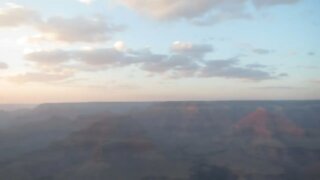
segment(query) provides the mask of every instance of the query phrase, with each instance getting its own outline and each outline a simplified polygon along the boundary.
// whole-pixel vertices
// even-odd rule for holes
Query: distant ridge
[[[32,104],[0,104],[0,110],[9,111],[13,111],[21,109],[31,109],[37,106],[38,105]]]

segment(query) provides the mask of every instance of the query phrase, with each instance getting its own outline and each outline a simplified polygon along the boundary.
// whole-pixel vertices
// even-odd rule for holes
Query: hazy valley
[[[203,180],[210,179],[225,180],[234,179],[243,180],[286,179],[290,180],[299,179],[318,179],[320,175],[320,101],[272,101],[268,102],[260,101],[238,102],[166,102],[144,103],[97,103],[45,104],[29,109],[6,111],[0,111],[0,146],[0,177],[6,179],[36,180],[45,179],[51,180],[66,179],[98,179],[177,180]]]

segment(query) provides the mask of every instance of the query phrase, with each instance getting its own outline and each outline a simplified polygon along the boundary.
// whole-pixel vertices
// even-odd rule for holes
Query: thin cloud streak
[[[248,10],[247,4],[251,4],[258,10],[263,8],[267,8],[272,6],[283,5],[291,5],[296,3],[300,0],[270,0],[268,1],[262,0],[200,0],[196,1],[192,0],[178,0],[174,1],[170,0],[155,0],[151,1],[139,0],[118,0],[118,2],[139,13],[146,15],[155,19],[163,21],[167,20],[171,21],[184,19],[189,20],[196,25],[211,25],[227,21],[241,19],[253,19],[253,16]]]
[[[36,51],[25,55],[25,58],[29,61],[41,66],[66,66],[71,61],[75,64],[87,66],[89,71],[103,70],[107,70],[111,68],[134,66],[138,67],[141,70],[155,75],[166,76],[173,78],[183,78],[194,77],[201,78],[216,77],[238,79],[244,79],[258,81],[281,78],[279,77],[281,76],[261,69],[262,65],[256,66],[248,65],[242,66],[239,57],[237,57],[226,59],[207,59],[206,55],[212,52],[213,48],[208,45],[195,44],[182,42],[178,43],[173,43],[173,47],[171,47],[171,53],[167,54],[157,54],[147,49],[137,50],[129,49],[125,51],[120,51],[116,48],[101,48],[86,50],[75,50],[65,51],[61,50],[41,51]]]
[[[8,78],[10,81],[18,83],[38,82],[45,83],[52,82],[56,82],[65,80],[69,78],[73,77],[73,73],[69,72],[59,73],[55,73],[37,72],[28,72],[30,73],[26,73],[13,76]]]

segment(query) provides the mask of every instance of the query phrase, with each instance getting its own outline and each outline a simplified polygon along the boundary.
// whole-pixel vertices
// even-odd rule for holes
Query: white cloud
[[[123,4],[137,11],[151,16],[158,19],[172,19],[187,18],[191,18],[202,15],[208,11],[215,6],[220,6],[222,0],[200,0],[196,1],[190,0],[174,0],[176,1],[168,0],[152,0],[148,1],[142,0],[118,0]]]
[[[86,17],[82,16],[67,18],[58,16],[54,17],[50,17],[46,19],[42,17],[35,11],[22,6],[12,4],[0,9],[0,28],[6,27],[8,28],[12,28],[24,25],[24,26],[28,26],[33,28],[40,33],[33,36],[27,38],[27,42],[36,43],[44,41],[64,42],[68,43],[83,42],[90,43],[99,42],[103,42],[109,40],[114,33],[124,30],[122,26],[118,26],[108,22],[106,18],[102,16]]]
[[[209,44],[195,44],[188,42],[174,41],[176,42],[173,42],[171,47],[171,51],[178,54],[182,54],[190,56],[199,57],[201,57],[208,53],[212,52],[213,51],[213,47]]]
[[[7,69],[8,67],[8,65],[6,63],[0,62],[0,69]]]
[[[107,23],[105,18],[99,17],[90,18],[88,17],[77,17],[71,18],[57,17],[53,17],[42,23],[41,23],[36,26],[37,30],[41,32],[41,35],[34,39],[39,40],[47,40],[65,42],[99,42],[109,40],[111,35],[116,32],[123,30],[116,26]]]
[[[125,51],[126,50],[126,46],[124,42],[122,41],[118,41],[114,43],[114,48],[119,51]]]
[[[170,48],[174,51],[179,51],[177,52],[184,51],[188,51],[192,49],[193,48],[193,44],[189,42],[185,42],[175,41],[174,43],[173,41],[172,48]]]
[[[80,2],[85,4],[89,4],[93,3],[94,0],[79,0]]]
[[[176,1],[168,0],[148,0],[150,1],[142,0],[117,0],[122,4],[140,13],[159,20],[172,20],[183,19],[192,20],[195,24],[202,25],[206,25],[213,24],[225,21],[237,19],[251,19],[252,15],[248,11],[248,4],[252,4],[258,9],[271,6],[278,5],[285,5],[294,4],[300,0],[196,0],[174,0]]]
[[[26,25],[38,22],[40,19],[38,13],[32,10],[22,6],[14,4],[7,4],[7,6],[2,8],[0,8],[0,27],[14,27],[24,25]]]

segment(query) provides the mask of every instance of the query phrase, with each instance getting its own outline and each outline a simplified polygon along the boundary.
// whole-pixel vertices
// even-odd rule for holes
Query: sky
[[[170,101],[193,100],[310,100],[320,99],[320,10],[320,1],[310,0],[150,0],[11,0],[0,0],[0,104],[18,103],[75,102],[102,101]]]

